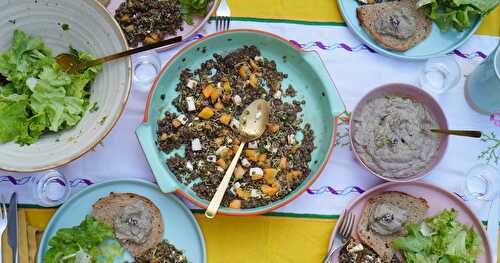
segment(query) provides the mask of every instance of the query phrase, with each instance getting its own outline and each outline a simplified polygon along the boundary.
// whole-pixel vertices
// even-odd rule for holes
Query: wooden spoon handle
[[[84,64],[86,68],[104,63],[113,60],[145,51],[172,44],[183,41],[181,36],[177,36],[175,37],[160,41],[154,44],[147,45],[137,48],[131,49],[110,55],[103,57],[90,61]]]
[[[228,186],[233,173],[235,169],[245,144],[245,142],[241,142],[241,143],[232,161],[216,191],[204,215],[208,218],[214,218],[217,212],[224,195]]]
[[[432,132],[440,133],[444,134],[461,136],[470,137],[479,138],[482,136],[482,132],[480,131],[462,130],[447,130],[435,129],[431,129]]]

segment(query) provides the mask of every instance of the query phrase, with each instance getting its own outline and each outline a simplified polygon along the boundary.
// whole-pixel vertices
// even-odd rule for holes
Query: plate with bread
[[[366,192],[350,203],[344,215],[351,211],[355,217],[353,230],[345,245],[336,252],[331,258],[332,262],[346,263],[353,262],[480,262],[492,262],[492,251],[482,223],[459,197],[439,187],[423,182],[404,183],[400,182],[388,182],[380,185]],[[339,229],[340,224],[336,224],[330,242],[330,247]],[[344,220],[343,215],[338,222]]]
[[[462,5],[444,6],[449,3],[457,1],[422,0],[338,0],[338,5],[344,19],[351,30],[356,35],[368,46],[380,54],[401,59],[414,60],[427,59],[448,54],[461,45],[471,37],[480,25],[483,16],[494,9],[496,5],[485,4],[481,1],[462,1]]]
[[[114,180],[92,185],[75,195],[59,208],[45,229],[40,245],[37,258],[39,263],[64,262],[100,262],[104,263],[121,262],[166,262],[173,263],[206,262],[206,255],[204,239],[197,223],[190,210],[174,195],[162,193],[157,186],[149,182],[129,179],[131,180]]]

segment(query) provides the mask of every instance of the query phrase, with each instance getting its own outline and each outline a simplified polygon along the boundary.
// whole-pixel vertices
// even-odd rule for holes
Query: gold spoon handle
[[[144,46],[137,48],[131,49],[121,52],[110,55],[93,60],[83,63],[84,64],[83,68],[85,69],[89,67],[101,64],[109,61],[128,56],[145,51],[172,44],[183,41],[181,36],[177,36],[172,38],[171,38],[157,42],[157,43]]]
[[[482,132],[481,131],[463,130],[449,130],[435,129],[431,129],[432,132],[440,133],[444,134],[461,136],[470,137],[479,138],[482,136]]]
[[[245,144],[245,142],[241,142],[241,143],[232,161],[216,191],[204,215],[208,218],[214,218],[219,208],[224,195],[228,186],[233,173],[235,169]]]

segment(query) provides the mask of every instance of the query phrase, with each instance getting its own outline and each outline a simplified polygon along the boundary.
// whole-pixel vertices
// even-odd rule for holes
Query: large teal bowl
[[[291,82],[297,90],[299,97],[305,98],[304,120],[312,125],[315,135],[314,143],[318,147],[313,151],[310,165],[311,173],[301,185],[284,198],[269,205],[251,209],[239,209],[221,208],[218,213],[236,215],[250,215],[268,212],[284,205],[297,197],[311,185],[321,172],[327,162],[335,142],[336,126],[337,117],[345,111],[345,107],[328,72],[319,56],[316,52],[306,52],[293,46],[289,41],[266,32],[250,30],[234,30],[210,35],[184,48],[167,63],[155,81],[149,95],[144,116],[144,123],[137,128],[136,133],[155,177],[162,191],[167,192],[176,192],[185,197],[197,205],[204,208],[208,207],[208,201],[198,197],[190,187],[179,182],[166,164],[167,155],[157,149],[156,142],[157,121],[163,116],[164,111],[176,111],[171,102],[177,95],[175,88],[178,82],[181,71],[187,67],[193,69],[198,67],[215,53],[224,54],[244,45],[254,45],[259,48],[263,56],[275,60],[279,71],[288,73],[288,78],[282,83],[285,87]]]
[[[337,0],[339,9],[345,21],[354,34],[358,36],[365,44],[378,53],[386,56],[410,60],[423,60],[448,54],[466,42],[474,33],[481,24],[481,18],[476,18],[471,21],[471,27],[467,28],[462,32],[458,32],[454,29],[451,29],[447,32],[441,32],[435,23],[433,23],[431,34],[423,41],[412,48],[404,52],[399,52],[386,49],[372,38],[361,26],[357,17],[356,9],[360,4],[355,0]]]

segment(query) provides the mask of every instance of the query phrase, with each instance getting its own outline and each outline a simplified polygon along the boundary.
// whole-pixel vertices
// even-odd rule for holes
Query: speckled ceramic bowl
[[[431,161],[421,172],[412,176],[404,178],[392,178],[383,176],[372,170],[360,157],[357,151],[353,141],[355,131],[353,128],[353,120],[356,119],[360,112],[367,102],[375,98],[382,97],[389,94],[394,95],[394,94],[409,97],[423,104],[430,112],[436,120],[441,129],[448,129],[447,121],[443,111],[439,105],[430,94],[414,86],[406,84],[395,83],[393,84],[387,84],[376,88],[364,96],[355,108],[351,115],[350,132],[351,144],[354,154],[359,162],[370,172],[383,180],[395,182],[409,182],[418,180],[422,178],[438,164],[442,158],[446,150],[448,143],[448,136],[442,135],[440,144],[437,151],[434,155]]]
[[[176,192],[202,208],[208,207],[208,201],[198,197],[191,187],[178,181],[165,162],[167,155],[157,149],[156,142],[157,121],[163,117],[165,111],[177,111],[170,101],[179,95],[175,90],[181,71],[187,67],[194,69],[199,67],[201,63],[212,57],[212,53],[226,54],[230,51],[245,45],[254,45],[261,50],[261,55],[275,61],[279,71],[287,73],[289,77],[281,84],[285,87],[290,83],[296,88],[298,99],[303,99],[307,102],[303,107],[303,118],[306,123],[310,123],[315,135],[314,143],[316,148],[312,153],[312,159],[309,164],[311,171],[310,175],[294,190],[283,198],[265,206],[248,209],[233,209],[221,206],[218,213],[234,215],[251,215],[265,213],[281,207],[296,198],[310,186],[320,174],[327,162],[330,154],[335,144],[336,125],[337,117],[346,110],[344,105],[319,55],[315,52],[306,52],[289,43],[289,41],[269,33],[253,30],[233,30],[222,33],[212,34],[186,47],[176,54],[164,67],[153,85],[149,95],[145,110],[144,121],[136,131],[138,137],[160,189],[165,192]]]
[[[96,56],[101,56],[124,50],[128,48],[124,37],[118,25],[105,9],[96,0],[1,0],[0,8],[0,51],[6,51],[11,45],[13,31],[17,29],[22,30],[32,35],[40,36],[55,55],[67,51],[69,46],[86,51]],[[91,113],[87,112],[81,121],[75,127],[62,132],[46,134],[37,142],[29,146],[20,146],[12,142],[0,145],[0,169],[12,171],[25,172],[43,170],[63,165],[78,158],[98,144],[110,131],[119,118],[124,108],[129,94],[131,81],[131,70],[130,59],[123,59],[103,65],[103,70],[96,78],[92,86],[90,102],[97,102],[99,109]],[[69,25],[67,31],[62,28],[63,24]]]

